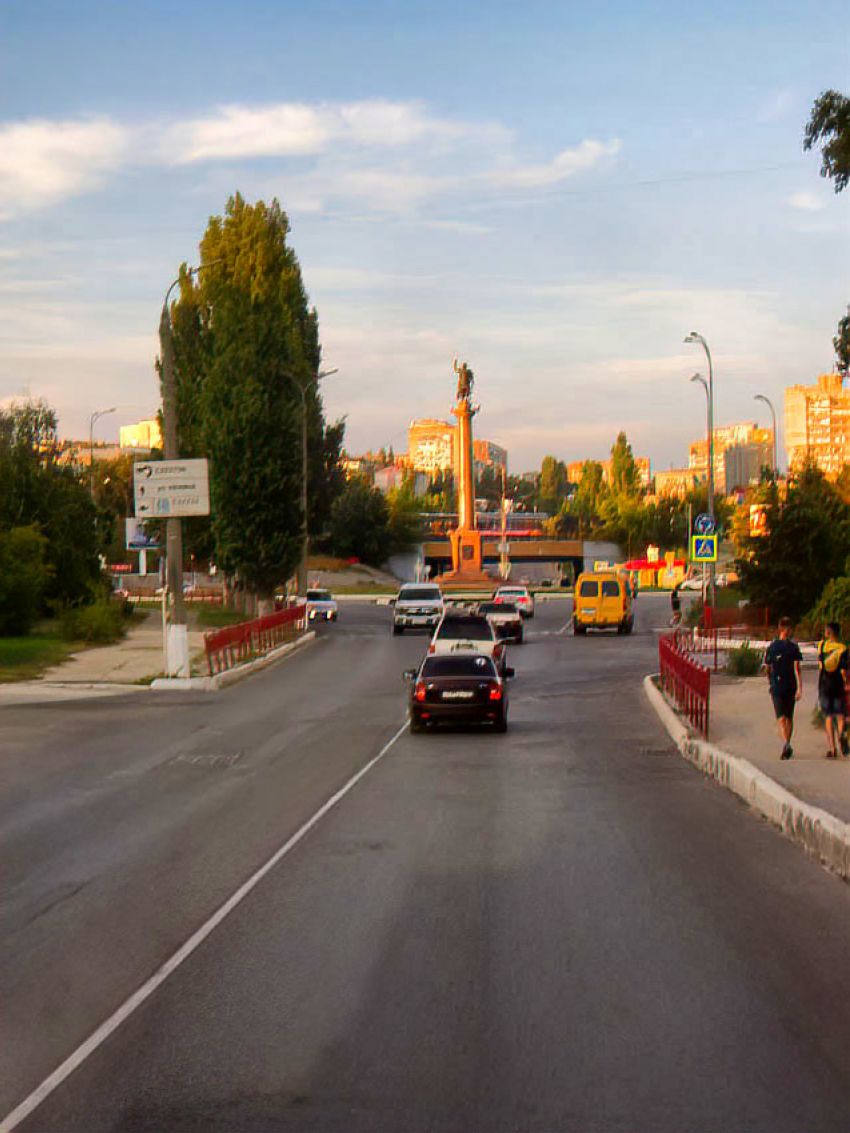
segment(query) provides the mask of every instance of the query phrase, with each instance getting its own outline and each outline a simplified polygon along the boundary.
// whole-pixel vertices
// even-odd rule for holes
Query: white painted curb
[[[850,825],[821,809],[801,800],[746,760],[735,756],[707,742],[695,738],[671,707],[651,676],[644,677],[644,688],[647,698],[683,755],[701,771],[743,799],[748,805],[781,829],[785,835],[804,847],[842,877],[850,879]]]
[[[294,642],[285,644],[261,657],[211,677],[181,678],[156,678],[150,686],[153,691],[215,691],[233,684],[274,663],[313,641],[316,636],[315,631],[309,631]]]

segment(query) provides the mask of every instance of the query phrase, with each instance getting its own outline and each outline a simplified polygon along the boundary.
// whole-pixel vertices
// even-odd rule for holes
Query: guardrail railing
[[[236,625],[204,633],[204,645],[209,675],[214,676],[254,657],[265,654],[281,645],[295,640],[306,628],[306,603],[298,605]]]
[[[679,709],[702,734],[707,740],[709,732],[710,702],[710,670],[691,658],[684,643],[679,641],[675,633],[659,638],[659,670],[662,687],[675,701]]]

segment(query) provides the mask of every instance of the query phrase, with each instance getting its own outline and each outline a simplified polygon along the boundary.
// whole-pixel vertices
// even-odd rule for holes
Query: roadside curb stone
[[[745,759],[733,755],[714,745],[696,738],[671,707],[652,676],[646,676],[643,681],[645,694],[683,756],[701,771],[744,800],[749,806],[782,830],[785,835],[805,848],[822,862],[845,879],[850,877],[850,825],[820,808],[804,802]]]
[[[152,691],[217,691],[245,679],[254,673],[280,660],[315,640],[316,636],[315,631],[309,631],[296,641],[283,645],[263,656],[214,676],[187,678],[156,678],[151,685]]]

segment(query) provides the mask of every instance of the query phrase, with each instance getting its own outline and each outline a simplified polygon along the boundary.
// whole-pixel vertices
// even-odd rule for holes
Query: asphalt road
[[[189,957],[17,1128],[48,1133],[83,1131],[486,1130],[845,1132],[850,1125],[850,890],[679,758],[644,700],[639,678],[654,667],[655,637],[647,628],[668,616],[664,600],[642,595],[636,636],[567,636],[567,603],[540,605],[524,646],[512,650],[511,728],[505,737],[474,730],[411,737],[407,732],[262,880]],[[0,709],[0,859],[3,863],[0,938],[0,1114],[16,1107],[250,876],[393,738],[406,713],[401,671],[422,655],[423,637],[391,637],[388,610],[345,602],[341,621],[292,658],[220,694],[154,696]]]

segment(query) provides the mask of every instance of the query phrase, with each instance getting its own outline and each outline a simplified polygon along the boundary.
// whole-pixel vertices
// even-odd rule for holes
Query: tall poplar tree
[[[321,358],[316,309],[310,308],[297,257],[287,241],[290,222],[278,202],[249,204],[238,194],[228,201],[224,216],[211,217],[200,246],[203,269],[195,278],[183,270],[180,299],[173,311],[177,369],[181,453],[210,458],[211,530],[217,562],[224,570],[239,577],[262,598],[267,598],[296,568],[302,546],[302,389],[307,412],[309,529],[316,535],[326,525],[340,481],[336,470],[344,432],[340,422],[326,430],[317,382]]]

